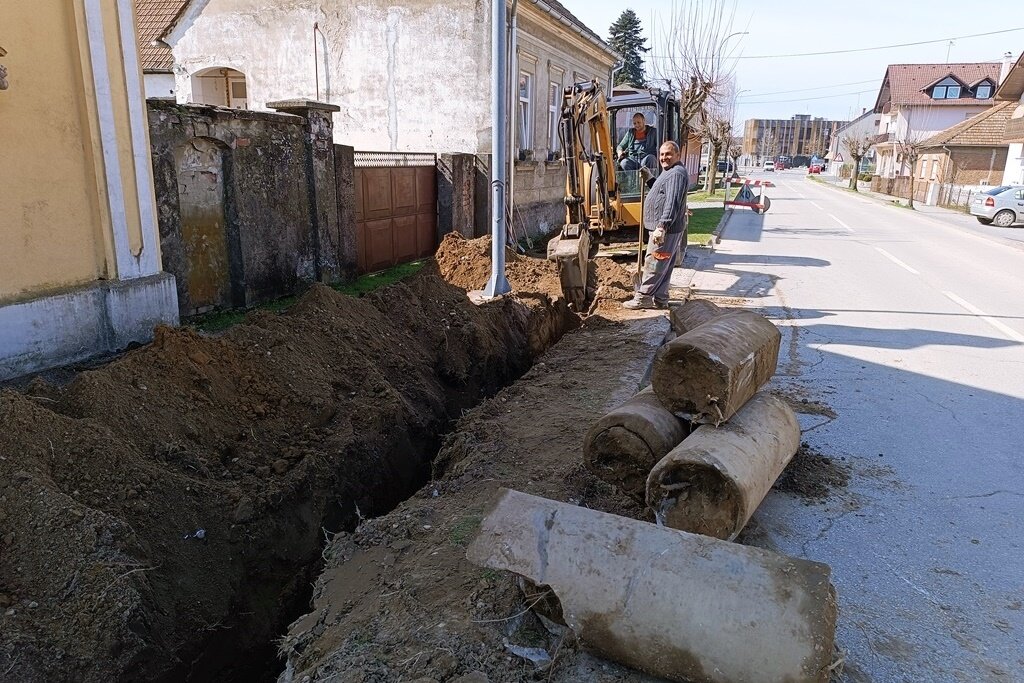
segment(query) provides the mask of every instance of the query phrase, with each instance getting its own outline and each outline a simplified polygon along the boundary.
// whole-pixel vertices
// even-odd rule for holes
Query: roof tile
[[[876,103],[876,111],[881,111],[886,102],[896,106],[924,105],[933,106],[954,106],[977,105],[980,101],[969,97],[947,100],[933,100],[923,89],[948,75],[952,75],[961,82],[974,85],[987,78],[997,85],[1002,63],[996,62],[976,63],[928,64],[893,64],[888,66],[885,78]]]
[[[147,72],[169,72],[173,63],[171,51],[167,47],[153,45],[154,41],[160,38],[189,0],[135,0],[136,28],[140,58],[143,70]]]
[[[999,102],[989,109],[947,129],[926,140],[922,146],[926,148],[942,146],[967,146],[994,147],[1007,146],[1003,140],[1006,126],[1013,112],[1015,103],[1011,102]]]

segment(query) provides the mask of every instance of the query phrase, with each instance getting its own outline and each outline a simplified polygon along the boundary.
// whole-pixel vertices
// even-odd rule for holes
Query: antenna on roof
[[[955,45],[955,40],[949,40],[947,48],[946,62],[947,64],[949,63],[951,47]]]

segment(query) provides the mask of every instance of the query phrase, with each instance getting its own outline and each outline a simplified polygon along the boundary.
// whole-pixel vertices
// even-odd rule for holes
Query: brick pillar
[[[443,154],[439,156],[437,171],[438,201],[438,236],[439,242],[448,232],[457,232],[468,238],[476,237],[475,197],[476,193],[476,158],[471,154]]]
[[[314,272],[317,282],[338,282],[342,277],[340,257],[339,206],[336,181],[332,114],[341,110],[339,106],[307,100],[287,100],[267,103],[267,107],[282,113],[296,115],[305,119],[306,137],[306,182],[310,208],[310,232],[316,256]]]

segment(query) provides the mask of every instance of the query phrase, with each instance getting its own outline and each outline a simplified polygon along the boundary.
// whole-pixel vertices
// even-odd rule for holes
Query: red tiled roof
[[[174,61],[169,49],[162,46],[154,46],[153,42],[161,37],[182,11],[188,0],[135,0],[136,30],[141,63],[144,72],[169,72]]]
[[[999,102],[987,110],[949,128],[939,133],[922,143],[923,147],[953,146],[998,147],[1005,146],[1004,137],[1006,126],[1017,103],[1011,102]]]
[[[950,75],[966,84],[975,84],[988,77],[996,85],[999,79],[1001,63],[997,62],[977,63],[929,64],[893,64],[888,66],[876,103],[875,111],[880,113],[886,104],[897,106],[925,105],[932,106],[952,106],[977,105],[980,101],[970,97],[946,100],[933,100],[924,89],[928,86]]]

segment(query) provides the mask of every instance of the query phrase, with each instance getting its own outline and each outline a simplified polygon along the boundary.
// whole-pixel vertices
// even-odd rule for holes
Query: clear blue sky
[[[787,118],[798,113],[837,119],[849,119],[873,106],[888,63],[936,63],[951,62],[1000,61],[1007,50],[1017,57],[1024,49],[1024,30],[983,37],[958,39],[951,48],[946,42],[856,53],[780,59],[756,59],[748,57],[875,47],[940,39],[1024,26],[1024,15],[987,2],[973,5],[962,0],[895,0],[877,3],[836,3],[817,0],[737,0],[733,31],[748,31],[748,35],[733,37],[728,45],[738,47],[735,54],[749,58],[738,60],[736,72],[740,94],[737,121],[753,118]],[[657,32],[650,29],[671,6],[673,0],[561,0],[562,4],[605,39],[610,25],[627,7],[641,18],[653,59],[657,59]]]

